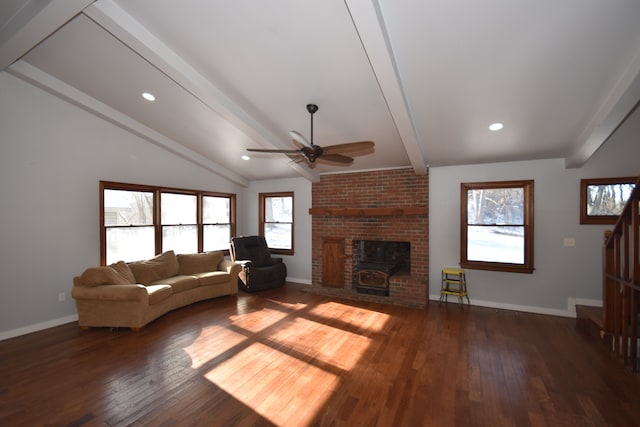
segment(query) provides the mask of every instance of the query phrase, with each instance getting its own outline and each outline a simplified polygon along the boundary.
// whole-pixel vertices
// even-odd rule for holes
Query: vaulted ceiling
[[[567,167],[581,167],[636,105],[640,97],[640,2],[629,0],[566,0],[555,2],[532,0],[273,0],[134,0],[4,0],[0,5],[0,68],[63,98],[189,160],[245,186],[251,180],[298,176],[316,180],[321,173],[410,166],[420,175],[430,166],[438,166],[564,157]],[[321,164],[312,169],[281,155],[251,153],[249,161],[241,159],[247,148],[295,149],[288,132],[295,129],[309,138],[308,102],[320,105],[314,117],[314,143],[325,145],[364,140],[375,140],[375,152],[358,158],[349,168]],[[487,128],[493,121],[505,124],[503,130],[493,132]],[[141,98],[143,91],[156,95],[154,103]]]

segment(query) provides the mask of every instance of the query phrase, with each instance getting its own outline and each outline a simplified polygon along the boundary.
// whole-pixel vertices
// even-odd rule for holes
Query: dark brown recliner
[[[230,254],[232,261],[242,263],[242,268],[238,277],[238,284],[239,288],[247,292],[253,292],[280,287],[284,285],[287,273],[286,265],[282,262],[282,258],[272,258],[264,236],[247,236],[245,237],[232,237],[230,245]]]

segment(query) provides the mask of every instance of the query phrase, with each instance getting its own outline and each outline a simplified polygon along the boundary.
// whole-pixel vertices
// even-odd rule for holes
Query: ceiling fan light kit
[[[318,111],[319,107],[315,104],[307,104],[306,108],[310,115],[310,141],[307,141],[305,137],[300,133],[294,130],[289,132],[293,142],[298,148],[294,149],[247,149],[247,151],[269,153],[277,153],[286,154],[296,162],[305,161],[311,168],[315,167],[316,161],[335,165],[346,166],[353,164],[354,158],[342,153],[348,153],[352,156],[364,155],[373,152],[375,144],[371,141],[365,141],[353,142],[322,147],[314,143],[313,134],[313,115]]]

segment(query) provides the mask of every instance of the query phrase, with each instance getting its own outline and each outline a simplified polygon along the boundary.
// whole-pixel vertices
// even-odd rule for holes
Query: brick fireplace
[[[312,187],[312,274],[311,291],[319,293],[353,299],[364,300],[416,307],[425,307],[428,300],[428,175],[418,176],[410,169],[390,170],[324,175]],[[359,241],[405,242],[410,249],[410,259],[404,264],[408,267],[399,269],[388,277],[388,295],[357,292],[354,267],[358,260]]]

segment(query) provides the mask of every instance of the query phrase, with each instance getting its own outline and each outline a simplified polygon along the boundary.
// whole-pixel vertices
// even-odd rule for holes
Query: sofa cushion
[[[197,273],[193,275],[199,280],[201,286],[205,286],[229,282],[230,278],[230,274],[226,272],[220,271],[211,271],[209,272]]]
[[[171,286],[173,293],[177,293],[181,292],[198,287],[200,285],[198,280],[196,277],[189,275],[177,275],[172,277],[161,279],[157,281],[152,283],[153,285],[160,284],[165,284]]]
[[[224,258],[222,251],[213,251],[211,252],[192,254],[179,254],[177,257],[179,268],[179,274],[184,275],[190,275],[204,272],[215,271],[218,269],[218,265]]]
[[[128,284],[126,285],[116,285],[91,287],[83,286],[74,286],[71,293],[76,300],[91,300],[98,301],[102,300],[109,301],[135,301],[141,303],[148,300],[148,293],[144,285],[138,284]]]
[[[148,260],[134,262],[128,263],[129,266],[135,277],[137,283],[150,284],[161,279],[174,276],[178,274],[178,263],[177,258],[173,250],[158,255]]]
[[[135,284],[136,280],[134,275],[128,264],[123,261],[120,261],[109,266],[112,268],[130,284]]]
[[[173,294],[171,286],[164,284],[159,284],[157,285],[151,285],[145,286],[149,297],[149,305],[153,305],[158,303],[168,298]]]
[[[104,285],[118,285],[131,284],[127,280],[122,277],[116,270],[108,266],[103,266],[101,267],[91,267],[86,269],[79,278],[79,284],[83,286],[88,286],[90,287]]]

